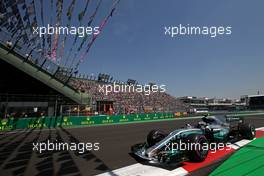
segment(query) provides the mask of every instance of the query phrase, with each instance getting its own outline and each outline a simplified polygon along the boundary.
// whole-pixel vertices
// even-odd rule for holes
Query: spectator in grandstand
[[[27,61],[28,61],[32,63],[36,64],[36,60],[34,63],[34,60],[32,58],[32,54],[25,54]]]
[[[6,42],[6,46],[11,49],[13,45],[11,40],[7,40]]]

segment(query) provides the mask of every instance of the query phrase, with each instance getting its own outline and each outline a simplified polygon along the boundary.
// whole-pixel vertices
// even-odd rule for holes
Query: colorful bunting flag
[[[63,5],[63,0],[57,0],[56,6],[57,8],[57,12],[56,27],[59,27],[61,22],[62,11]],[[55,62],[56,58],[56,54],[58,45],[59,36],[59,33],[55,33],[53,43],[52,54],[52,58]]]
[[[72,13],[74,9],[75,1],[77,0],[72,0],[72,1],[69,6],[67,12],[68,21],[67,23],[67,27],[69,27],[71,22],[72,14]],[[60,61],[61,61],[63,56],[65,44],[66,44],[67,36],[66,34],[63,39],[61,48],[60,53]],[[65,64],[67,61],[66,59],[66,61]]]
[[[94,34],[92,40],[89,42],[86,50],[85,53],[82,54],[80,58],[80,62],[83,62],[85,57],[88,53],[91,47],[100,33],[101,33],[103,29],[110,17],[112,17],[114,12],[117,5],[120,1],[121,0],[116,0],[113,5],[111,9],[110,13],[101,23],[98,30],[99,32],[98,34]]]
[[[97,5],[95,11],[93,13],[89,18],[88,26],[92,26],[91,25],[94,19],[101,4],[102,0],[100,0]],[[88,35],[86,33],[85,36],[82,41],[80,45],[81,46],[79,46],[77,51],[80,51],[82,48],[84,44],[87,40],[88,39]]]
[[[83,18],[84,17],[88,7],[90,0],[86,0],[86,4],[84,10],[79,13],[78,16],[79,21],[81,22]]]

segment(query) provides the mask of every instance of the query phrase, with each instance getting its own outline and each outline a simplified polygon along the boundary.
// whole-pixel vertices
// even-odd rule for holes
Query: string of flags
[[[102,31],[108,21],[110,17],[112,17],[114,12],[116,8],[116,7],[120,1],[121,0],[116,0],[112,7],[110,12],[108,16],[106,16],[104,20],[101,23],[99,27],[99,34],[94,34],[92,38],[89,43],[88,42],[87,48],[84,54],[82,56],[81,54],[80,61],[81,62],[83,62],[86,55],[87,55],[93,44],[97,38],[98,36]]]
[[[79,13],[78,14],[79,26],[82,26],[83,17],[85,16],[88,6],[90,2],[90,0],[86,0],[86,3],[84,9]],[[79,37],[77,36],[79,36],[78,32],[75,36],[73,44],[72,44],[67,57],[67,61],[69,58],[70,60],[71,54],[74,48]]]
[[[47,41],[48,47],[47,51],[48,49],[47,55],[46,55],[48,59],[51,59],[51,51],[52,47],[51,34],[48,33],[47,36]],[[51,11],[50,15],[49,24],[53,24],[53,12],[52,14],[53,10],[53,5],[54,1],[52,0],[50,2],[50,11]]]
[[[94,19],[97,13],[97,11],[98,11],[101,4],[102,0],[100,0],[97,5],[95,10],[89,18],[89,20],[87,26],[91,26]],[[80,51],[83,46],[83,45],[88,38],[88,35],[86,34],[81,43],[80,46],[79,46],[77,51]]]
[[[69,28],[73,25],[79,24],[79,26],[90,26],[94,25],[95,21],[98,22],[96,19],[100,11],[100,7],[105,3],[101,0],[96,1],[86,0],[70,0],[66,1],[60,0],[0,0],[0,33],[2,32],[9,33],[13,44],[21,43],[22,42],[24,49],[29,51],[29,53],[36,49],[41,51],[41,57],[48,59],[57,64],[64,64],[65,67],[76,68],[84,61],[97,38],[101,34],[110,18],[112,17],[120,0],[112,0],[113,2],[109,12],[101,21],[99,19],[98,33],[93,33],[89,36],[86,32],[81,38],[79,32],[74,35],[64,35],[63,37],[57,32],[51,34],[46,29],[46,34],[41,37],[37,34],[34,34],[33,29],[38,29],[41,27],[49,25],[55,27],[60,27],[64,25]]]
[[[41,12],[40,16],[41,14],[41,21],[43,27],[45,23],[44,22],[44,2],[43,1],[45,0],[40,0],[40,5],[41,9],[40,14]],[[42,56],[44,56],[45,50],[45,46],[46,48],[45,43],[46,42],[45,35],[42,39],[42,45],[43,51],[42,52]]]
[[[85,52],[81,54],[81,55],[76,64],[74,69],[77,70],[78,70],[79,66],[84,60],[91,48],[97,38],[102,31],[106,24],[110,18],[111,17],[112,17],[115,10],[120,1],[121,0],[116,0],[113,4],[111,8],[110,12],[103,20],[100,24],[99,28],[99,32],[98,34],[94,34],[92,38],[89,42],[87,46],[87,48]],[[72,63],[73,65],[73,62]]]
[[[76,0],[72,0],[67,10],[67,27],[70,27],[71,23],[72,15],[74,8],[74,7]],[[63,39],[62,44],[60,51],[60,58],[61,58],[63,57],[64,49],[67,39],[67,35],[65,35]],[[65,63],[66,65],[67,61],[67,59]]]
[[[57,8],[56,13],[57,11],[56,22],[56,27],[59,27],[61,23],[62,16],[63,0],[57,0],[56,6]],[[56,60],[57,52],[59,38],[59,34],[57,31],[54,35],[53,45],[52,52],[52,59],[55,60]]]
[[[87,26],[91,26],[94,19],[98,11],[101,4],[102,0],[100,0],[97,5],[94,11],[90,17],[89,16],[89,20]],[[77,55],[83,47],[84,43],[87,41],[88,37],[88,36],[86,33],[85,36],[84,36],[82,41],[75,53],[73,57],[74,58],[78,57],[77,56]],[[70,67],[74,67],[73,66],[75,59],[72,59],[72,63],[71,61]]]

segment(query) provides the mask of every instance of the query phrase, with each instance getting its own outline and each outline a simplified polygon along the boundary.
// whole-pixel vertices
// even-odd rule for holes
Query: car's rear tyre
[[[255,138],[256,134],[256,131],[254,126],[250,124],[246,123],[242,123],[244,124],[240,124],[239,127],[239,132],[241,136],[245,139],[251,140]]]
[[[188,153],[187,153],[189,160],[195,162],[199,162],[204,161],[208,154],[208,145],[209,146],[207,138],[203,135],[199,134],[191,134],[187,136],[187,142],[189,145],[187,146],[189,146],[187,150]],[[207,146],[205,146],[206,144]]]
[[[152,132],[151,130],[147,136],[147,140],[148,146],[152,146],[159,142],[167,136],[167,134],[162,131],[158,130],[152,130]]]

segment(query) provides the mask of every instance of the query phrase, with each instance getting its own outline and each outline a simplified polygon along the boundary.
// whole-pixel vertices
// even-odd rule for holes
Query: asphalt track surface
[[[129,154],[131,145],[145,141],[147,133],[153,129],[160,129],[166,132],[170,132],[176,128],[184,127],[186,123],[194,125],[200,120],[198,119],[186,119],[182,120],[164,121],[159,122],[139,123],[119,125],[115,125],[77,128],[55,129],[48,129],[38,130],[30,129],[24,132],[1,133],[0,138],[0,175],[6,176],[13,175],[37,175],[41,176],[54,175],[94,175],[102,173],[137,163],[137,161]],[[73,142],[78,143],[82,142],[89,143],[99,143],[100,151],[87,151],[81,154],[73,151],[46,151],[41,153],[32,150],[33,148],[33,142],[45,142],[49,139],[59,142],[69,143]],[[207,175],[225,160],[227,156],[222,159],[206,167],[193,172],[189,175]],[[245,117],[245,121],[249,122],[257,127],[264,127],[264,116]]]

